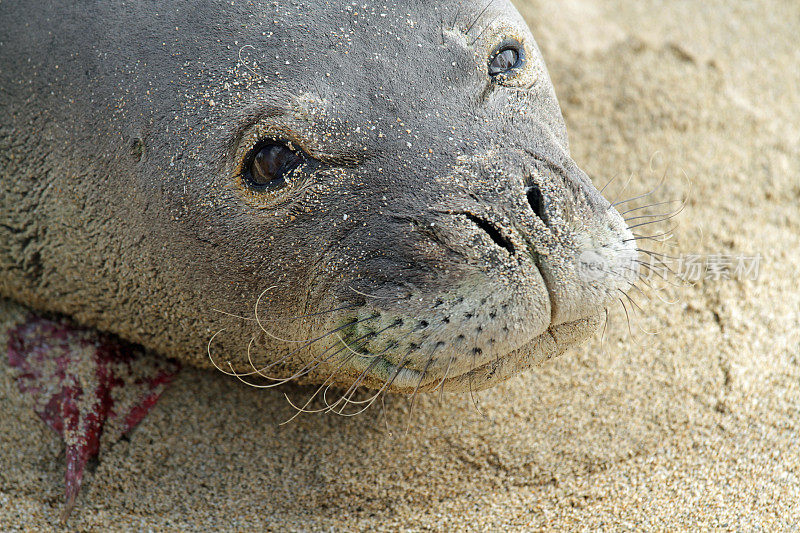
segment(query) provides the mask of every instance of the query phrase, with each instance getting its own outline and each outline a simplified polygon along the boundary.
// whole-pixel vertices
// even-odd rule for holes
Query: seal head
[[[154,46],[134,46],[153,24],[148,8],[136,1],[127,13],[101,14],[119,23],[115,37],[124,49],[94,79],[93,104],[116,105],[89,118],[86,91],[71,86],[63,92],[82,103],[62,110],[52,96],[46,116],[74,119],[83,140],[78,154],[65,155],[59,166],[76,169],[89,151],[100,163],[79,175],[84,202],[105,221],[87,244],[73,228],[59,238],[71,246],[40,250],[40,261],[59,271],[70,290],[54,291],[54,280],[15,284],[14,293],[170,355],[204,365],[209,337],[212,360],[220,369],[245,375],[401,391],[483,389],[581,342],[598,329],[605,307],[629,288],[636,275],[636,245],[624,221],[570,157],[564,123],[543,59],[525,22],[506,0],[396,4],[305,1],[283,6],[208,4],[188,13],[182,3],[169,3]],[[114,260],[92,273],[65,252]],[[47,211],[51,220],[73,217],[63,206]],[[116,290],[109,292],[91,286],[98,277],[106,287],[111,276]],[[115,49],[100,36],[94,49]]]

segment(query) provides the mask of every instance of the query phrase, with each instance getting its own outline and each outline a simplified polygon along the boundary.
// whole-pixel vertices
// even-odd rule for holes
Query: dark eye
[[[257,147],[248,158],[244,168],[243,175],[245,183],[252,189],[263,191],[271,191],[281,189],[286,183],[286,176],[303,162],[303,158],[301,154],[280,143],[271,142]]]
[[[494,55],[489,64],[488,71],[489,75],[493,77],[509,73],[512,70],[521,66],[523,61],[521,47],[514,45],[503,47]]]

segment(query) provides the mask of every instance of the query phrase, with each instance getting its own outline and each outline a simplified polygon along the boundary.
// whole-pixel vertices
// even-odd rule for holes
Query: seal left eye
[[[299,153],[280,143],[271,142],[257,147],[248,158],[243,175],[245,183],[252,189],[260,191],[273,191],[282,188],[286,183],[286,176],[303,162],[303,157]]]
[[[522,54],[520,48],[514,44],[510,46],[506,46],[495,53],[488,66],[488,72],[490,76],[494,77],[508,73],[515,68],[519,68],[522,64]]]

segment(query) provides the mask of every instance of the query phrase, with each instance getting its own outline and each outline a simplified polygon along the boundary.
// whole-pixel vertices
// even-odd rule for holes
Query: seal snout
[[[633,279],[637,278],[635,240],[624,220],[594,186],[588,177],[569,156],[564,154],[557,162],[541,157],[534,157],[533,169],[525,180],[525,193],[528,204],[534,215],[523,230],[532,257],[538,267],[551,299],[551,325],[567,323],[597,314],[631,287]]]
[[[484,232],[496,244],[507,251],[512,255],[516,253],[516,249],[512,241],[498,229],[496,225],[486,219],[468,212],[464,212],[463,215],[479,229]]]
[[[524,192],[529,205],[537,217],[547,224],[546,209],[545,199],[539,187],[534,183],[525,186]]]
[[[412,246],[404,250],[417,270],[431,273],[426,277],[404,278],[404,271],[395,269],[391,287],[403,287],[402,297],[388,298],[378,284],[361,291],[375,295],[362,310],[358,320],[370,320],[354,327],[350,339],[369,339],[365,353],[380,354],[381,364],[367,357],[360,362],[381,380],[392,380],[392,390],[428,390],[439,387],[449,390],[479,389],[503,379],[526,367],[560,353],[588,337],[600,324],[604,308],[629,286],[636,252],[625,222],[570,159],[559,165],[506,155],[490,158],[493,164],[462,167],[452,179],[440,181],[441,191],[427,212],[395,214],[393,230],[411,236]],[[378,280],[373,271],[362,279]],[[374,263],[384,271],[385,263]]]

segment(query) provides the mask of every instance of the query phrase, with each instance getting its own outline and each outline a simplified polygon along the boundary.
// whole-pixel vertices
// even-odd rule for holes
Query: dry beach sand
[[[800,4],[795,1],[519,0],[543,51],[567,120],[574,157],[601,186],[618,175],[606,192],[613,199],[633,173],[625,198],[649,191],[666,175],[666,181],[650,201],[689,197],[669,254],[761,255],[758,280],[702,280],[684,287],[669,286],[657,297],[632,293],[642,307],[631,320],[631,337],[621,305],[614,309],[603,346],[598,336],[588,345],[476,397],[479,413],[468,396],[420,397],[411,413],[404,398],[387,398],[385,410],[373,409],[359,417],[304,416],[283,427],[277,424],[294,414],[282,392],[300,400],[310,390],[257,391],[212,371],[185,369],[152,414],[127,439],[104,448],[99,464],[87,476],[70,529],[103,531],[120,529],[327,530],[406,529],[410,530],[659,529],[719,528],[723,530],[796,529],[800,523],[800,99]],[[38,419],[13,382],[4,357],[0,361],[0,530],[52,528],[63,502],[63,451],[58,438]]]

